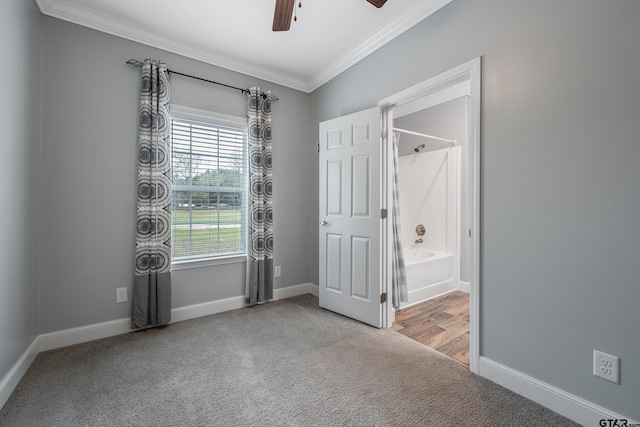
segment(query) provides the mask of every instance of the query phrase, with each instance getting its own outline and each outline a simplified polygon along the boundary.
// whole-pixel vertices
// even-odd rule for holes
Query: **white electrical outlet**
[[[116,302],[117,304],[122,303],[124,303],[128,301],[128,290],[127,286],[122,288],[117,288],[116,291]]]
[[[281,275],[281,266],[275,266],[274,269],[274,276],[276,277],[280,277]]]
[[[618,356],[614,356],[594,349],[593,356],[593,374],[598,377],[602,378],[617,384],[620,384],[619,375],[619,364],[620,360]]]

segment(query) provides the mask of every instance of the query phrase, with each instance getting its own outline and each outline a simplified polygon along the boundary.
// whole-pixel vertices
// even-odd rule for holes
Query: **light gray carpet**
[[[128,334],[47,352],[40,354],[0,412],[0,426],[410,426],[574,426],[571,421],[470,372],[465,366],[391,330],[378,330],[319,308],[317,298],[306,295],[289,299],[174,324],[166,328]]]

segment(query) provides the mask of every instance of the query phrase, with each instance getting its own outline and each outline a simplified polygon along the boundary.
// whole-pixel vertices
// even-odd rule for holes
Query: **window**
[[[171,141],[172,147],[172,261],[187,261],[246,254],[248,187],[246,120],[172,105]]]

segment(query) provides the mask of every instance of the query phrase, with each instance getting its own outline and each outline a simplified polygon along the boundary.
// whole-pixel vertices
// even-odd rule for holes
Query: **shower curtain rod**
[[[403,133],[409,134],[417,136],[424,137],[456,144],[459,142],[456,140],[452,140],[438,137],[426,134],[419,133],[407,130],[396,128],[394,126],[393,131]]]
[[[239,91],[243,93],[249,93],[248,89],[241,88],[210,80],[175,71],[171,69],[167,69],[170,74],[174,74],[193,79],[225,87]],[[131,59],[126,62],[126,64],[137,67],[142,67],[143,63],[135,59]],[[277,101],[280,99],[275,96],[271,95],[271,101]],[[262,92],[261,95],[264,97],[268,96]]]

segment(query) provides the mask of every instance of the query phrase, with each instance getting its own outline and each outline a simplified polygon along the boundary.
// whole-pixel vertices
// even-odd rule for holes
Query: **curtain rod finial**
[[[144,64],[143,63],[139,61],[134,59],[129,59],[131,60],[126,61],[126,64],[133,66],[140,67]]]

